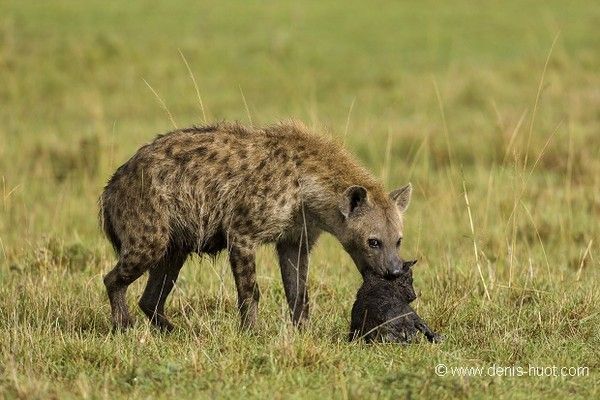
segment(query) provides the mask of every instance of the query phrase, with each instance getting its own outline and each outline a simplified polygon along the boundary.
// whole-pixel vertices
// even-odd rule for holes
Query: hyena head
[[[402,273],[403,261],[400,256],[400,249],[403,233],[402,214],[408,207],[413,187],[409,184],[401,188],[393,191],[383,199],[375,200],[363,186],[351,186],[345,190],[340,201],[339,207],[344,219],[343,223],[345,225],[339,238],[342,244],[353,260],[362,274],[369,270],[380,276],[397,277]]]

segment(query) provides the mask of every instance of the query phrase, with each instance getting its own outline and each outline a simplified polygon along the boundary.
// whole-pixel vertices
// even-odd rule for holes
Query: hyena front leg
[[[320,231],[316,230],[303,230],[284,236],[276,244],[283,284],[287,300],[290,310],[290,314],[293,324],[301,328],[309,318],[309,302],[307,290],[308,264],[308,258],[311,249],[318,238]]]
[[[256,282],[255,259],[255,247],[242,241],[236,241],[230,246],[229,253],[229,258],[234,277],[238,295],[238,304],[241,320],[241,328],[245,330],[252,329],[256,322],[260,295],[259,288]]]

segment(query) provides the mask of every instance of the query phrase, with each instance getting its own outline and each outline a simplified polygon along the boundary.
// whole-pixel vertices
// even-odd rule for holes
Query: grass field
[[[55,1],[47,2],[0,0],[0,398],[241,398],[453,398],[457,397],[532,398],[597,398],[600,394],[600,298],[599,283],[600,251],[600,7],[597,2],[564,1],[442,2],[233,2],[148,2]],[[179,328],[169,336],[152,330],[135,306],[144,280],[134,283],[129,292],[130,306],[135,309],[136,328],[123,334],[110,334],[109,307],[101,278],[114,264],[115,256],[97,225],[97,199],[111,172],[155,134],[196,123],[224,119],[264,125],[292,115],[315,130],[338,138],[391,189],[411,180],[416,190],[406,217],[404,254],[421,259],[415,271],[416,309],[431,326],[448,337],[442,345],[368,345],[346,342],[350,309],[361,277],[336,240],[323,236],[312,257],[310,275],[312,314],[309,328],[300,334],[290,327],[273,248],[260,249],[258,273],[262,296],[258,328],[254,334],[239,333],[234,284],[224,255],[215,260],[191,258],[166,308]],[[585,376],[499,376],[494,367],[588,367]],[[481,376],[459,376],[450,370],[456,367],[483,367]],[[447,376],[437,376],[435,366],[443,362],[448,368]],[[190,72],[194,75],[202,101],[202,108]]]

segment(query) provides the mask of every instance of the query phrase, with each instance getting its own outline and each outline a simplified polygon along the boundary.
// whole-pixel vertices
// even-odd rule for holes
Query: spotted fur
[[[371,268],[381,274],[395,266],[367,255],[365,249],[354,242],[375,231],[395,242],[402,229],[401,212],[407,207],[411,186],[390,194],[336,142],[328,138],[310,133],[301,123],[290,121],[260,129],[228,123],[182,129],[162,135],[140,149],[114,173],[100,198],[100,216],[104,231],[118,254],[118,263],[104,278],[111,304],[113,324],[118,329],[132,324],[125,300],[126,287],[149,270],[147,286],[139,302],[140,307],[156,326],[169,330],[173,327],[164,315],[164,304],[188,255],[193,253],[214,255],[223,250],[228,251],[238,293],[238,302],[243,327],[251,327],[256,320],[259,292],[255,275],[255,248],[262,243],[276,243],[284,286],[293,322],[301,325],[308,315],[308,296],[306,292],[308,253],[323,230],[336,236],[353,257],[361,271]]]

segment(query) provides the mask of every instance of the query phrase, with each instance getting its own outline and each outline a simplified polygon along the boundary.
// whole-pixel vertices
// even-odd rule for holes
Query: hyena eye
[[[401,238],[399,239],[398,240],[396,246],[398,248],[400,247],[402,242],[402,238]]]
[[[368,243],[369,247],[374,248],[380,248],[381,246],[381,241],[377,239],[368,239]]]

